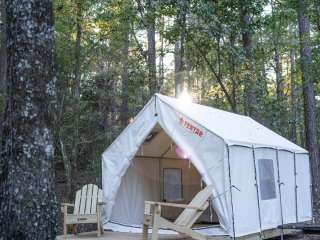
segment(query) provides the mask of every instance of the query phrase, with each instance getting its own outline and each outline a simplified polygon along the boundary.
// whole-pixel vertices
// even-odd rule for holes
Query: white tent
[[[283,224],[307,221],[312,219],[312,206],[309,160],[307,151],[270,130],[249,117],[240,115],[193,103],[186,103],[171,97],[156,94],[135,118],[102,155],[102,179],[104,196],[107,204],[105,210],[105,221],[115,220],[126,223],[135,224],[141,224],[143,213],[143,206],[144,200],[163,200],[163,185],[159,184],[159,169],[161,162],[153,160],[160,158],[165,154],[175,154],[164,149],[173,143],[181,148],[190,160],[205,183],[215,186],[212,195],[212,205],[222,228],[231,236],[236,237],[271,229]],[[159,132],[161,128],[166,137],[160,134],[150,138],[150,133]],[[148,148],[147,141],[149,137],[154,143]],[[149,156],[144,159],[134,162],[134,160],[145,156]]]

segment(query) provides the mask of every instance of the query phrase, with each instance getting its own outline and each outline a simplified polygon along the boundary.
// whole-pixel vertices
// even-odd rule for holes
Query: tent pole
[[[283,218],[282,200],[281,189],[281,185],[282,185],[280,177],[279,160],[279,150],[277,147],[276,154],[277,167],[278,173],[278,184],[279,194],[280,206],[281,222],[281,240],[283,240],[284,233],[283,228],[284,223]]]
[[[262,231],[261,214],[260,204],[259,193],[259,189],[257,175],[256,162],[255,149],[253,144],[252,146],[253,162],[254,167],[255,181],[256,193],[257,197],[258,213],[259,221],[260,232],[259,234],[261,240],[262,238]]]
[[[230,158],[230,153],[229,146],[230,145],[226,144],[227,152],[228,168],[229,179],[230,191],[231,206],[232,216],[233,235],[233,239],[235,239],[235,229],[234,212],[233,200],[232,191],[232,187],[233,187],[231,179],[231,175]]]
[[[296,219],[296,223],[298,223],[298,209],[297,194],[297,182],[296,178],[297,176],[296,161],[296,154],[294,151],[294,175],[295,191],[295,209]]]

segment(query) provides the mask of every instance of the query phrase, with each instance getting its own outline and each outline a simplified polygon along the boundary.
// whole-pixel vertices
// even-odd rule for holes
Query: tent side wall
[[[284,150],[280,150],[263,147],[252,148],[243,146],[234,145],[230,147],[230,154],[231,176],[232,184],[237,188],[232,188],[235,228],[235,232],[236,236],[242,236],[277,227],[282,224],[299,222],[311,220],[311,202],[310,179],[309,159],[307,154],[297,154]]]
[[[247,147],[239,146],[229,146],[229,154],[231,182],[233,186],[231,190],[232,191],[233,203],[234,214],[235,236],[242,236],[248,234],[254,233],[260,231],[260,220],[257,196],[255,169],[253,153],[252,149]]]
[[[297,188],[296,186],[297,192],[296,190],[297,200],[297,220],[298,222],[302,222],[312,220],[312,201],[311,180],[311,176],[310,163],[309,156],[306,154],[295,154],[296,164],[296,182]]]

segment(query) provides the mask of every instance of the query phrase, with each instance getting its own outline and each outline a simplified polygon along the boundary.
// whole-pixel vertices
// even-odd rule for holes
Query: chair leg
[[[72,230],[74,235],[77,235],[78,231],[77,233],[77,229],[78,225],[76,224],[74,224]]]
[[[63,229],[64,239],[68,238],[67,237],[67,224],[65,223],[63,223]]]
[[[152,234],[152,240],[158,240],[158,233],[160,221],[161,211],[161,207],[159,206],[155,206],[154,213],[153,223]]]
[[[100,221],[98,221],[97,224],[97,236],[100,237],[101,235],[101,228]]]
[[[143,240],[148,240],[148,228],[149,226],[145,224],[143,226]]]

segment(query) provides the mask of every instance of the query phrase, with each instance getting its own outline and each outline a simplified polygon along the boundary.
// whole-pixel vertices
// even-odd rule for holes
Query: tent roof
[[[249,117],[237,114],[198,104],[185,102],[181,100],[159,94],[155,94],[157,99],[171,107],[204,127],[213,133],[222,138],[229,144],[234,145],[236,144],[248,146],[252,145],[257,146],[277,148],[302,153],[307,153],[307,151],[283,137],[262,125],[256,121]]]

